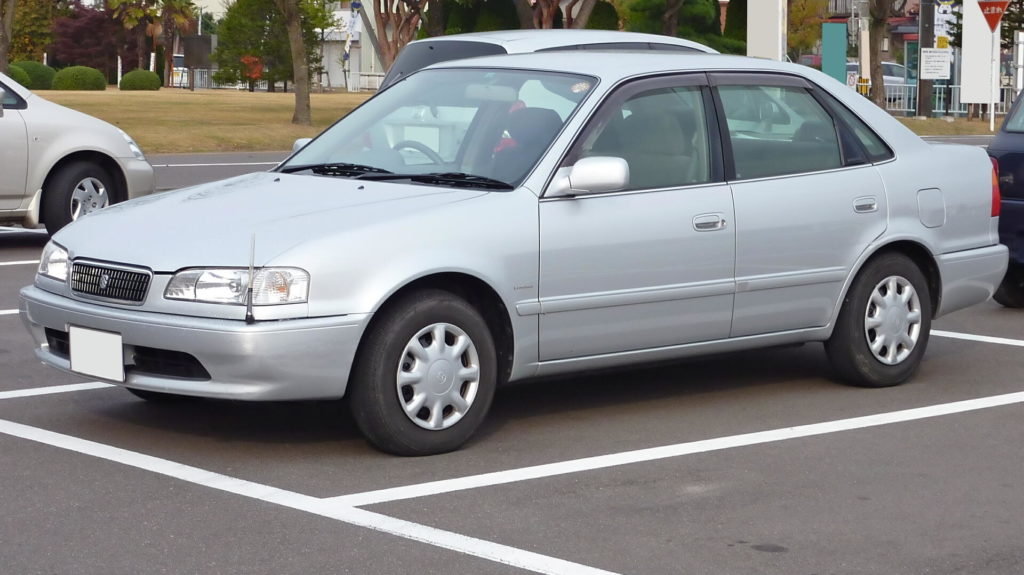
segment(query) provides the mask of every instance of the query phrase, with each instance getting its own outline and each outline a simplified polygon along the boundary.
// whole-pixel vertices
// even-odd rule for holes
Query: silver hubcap
[[[443,430],[457,423],[470,409],[477,395],[480,379],[479,355],[470,337],[458,327],[445,323],[437,323],[420,330],[406,345],[399,364],[396,378],[398,398],[407,417],[418,426],[430,430]]]
[[[71,196],[71,203],[70,207],[72,220],[76,220],[80,217],[84,215],[107,206],[109,202],[109,197],[108,192],[101,180],[91,177],[87,177],[78,183],[74,189]]]
[[[873,290],[867,305],[865,317],[865,334],[869,348],[876,359],[887,365],[895,365],[905,360],[912,352],[920,338],[922,314],[920,299],[912,284],[903,277],[890,276],[878,283]]]

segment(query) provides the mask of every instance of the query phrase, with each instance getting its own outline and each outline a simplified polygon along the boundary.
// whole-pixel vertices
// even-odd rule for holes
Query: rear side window
[[[433,64],[458,59],[503,54],[507,53],[503,47],[491,43],[468,41],[428,41],[411,43],[403,49],[380,85],[382,89],[396,82],[405,76]]]
[[[717,88],[728,129],[736,179],[748,179],[827,170],[842,167],[843,163],[837,130],[831,116],[805,88],[795,86],[724,85]]]
[[[884,141],[862,120],[833,97],[820,90],[816,92],[827,100],[827,104],[831,106],[834,114],[852,130],[853,134],[863,147],[867,155],[869,161],[874,162],[884,161],[893,157],[893,153]]]

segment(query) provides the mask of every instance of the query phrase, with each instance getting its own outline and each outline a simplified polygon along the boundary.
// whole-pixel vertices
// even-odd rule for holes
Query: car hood
[[[486,195],[482,190],[463,190],[389,182],[377,182],[268,172],[241,176],[209,184],[143,197],[94,212],[61,230],[53,239],[68,250],[72,258],[80,257],[148,267],[155,272],[172,272],[185,267],[214,266],[247,266],[250,261],[251,247],[255,239],[255,266],[265,265],[278,255],[305,242],[348,234],[355,230],[403,220],[415,220],[445,205]],[[361,237],[350,248],[360,249],[365,238]]]

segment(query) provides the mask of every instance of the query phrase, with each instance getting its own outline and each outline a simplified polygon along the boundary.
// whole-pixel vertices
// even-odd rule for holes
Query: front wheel
[[[1005,307],[1016,308],[1024,307],[1024,265],[1011,263],[1000,285],[993,296],[994,300]]]
[[[368,331],[353,368],[349,386],[350,406],[354,420],[366,439],[379,450],[398,455],[413,456],[443,453],[457,449],[470,438],[482,422],[492,402],[496,385],[496,354],[492,336],[486,322],[472,305],[452,293],[440,290],[424,290],[410,295],[385,308]]]
[[[68,224],[87,214],[113,203],[111,196],[114,190],[113,179],[99,164],[83,161],[78,161],[63,166],[49,179],[43,192],[42,213],[48,233],[52,235]]]
[[[909,379],[919,366],[929,339],[931,315],[929,288],[927,281],[917,265],[906,256],[895,252],[878,256],[867,263],[855,279],[844,301],[832,336],[825,344],[826,352],[833,367],[841,379],[853,384],[868,387],[883,387],[897,385]]]

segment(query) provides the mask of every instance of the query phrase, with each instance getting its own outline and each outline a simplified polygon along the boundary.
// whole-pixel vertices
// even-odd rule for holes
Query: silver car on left
[[[137,143],[124,131],[99,119],[47,101],[0,73],[0,216],[0,224],[17,224],[32,229],[43,223],[50,235],[82,216],[111,204],[152,193],[154,189],[154,172]]]

